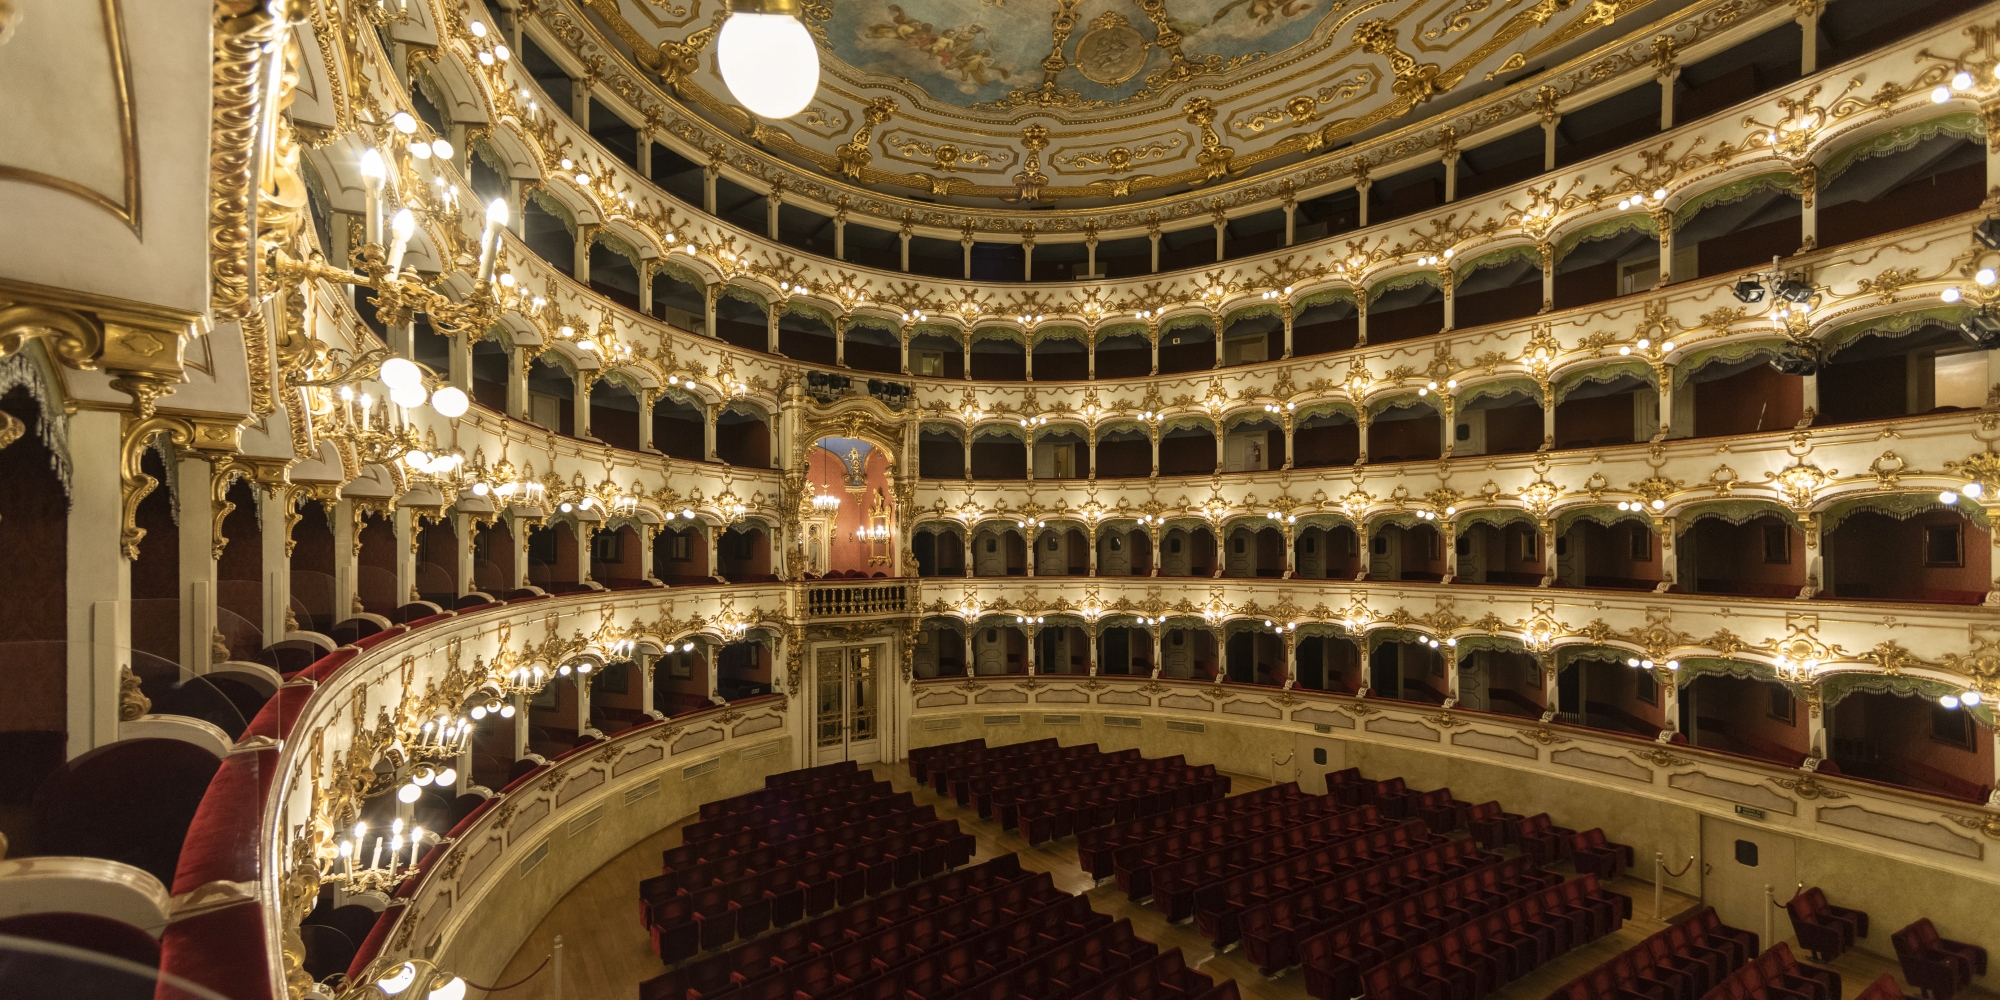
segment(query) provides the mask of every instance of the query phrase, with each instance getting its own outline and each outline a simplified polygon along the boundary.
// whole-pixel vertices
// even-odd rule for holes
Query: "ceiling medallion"
[[[1146,61],[1149,43],[1131,24],[1127,18],[1114,12],[1107,12],[1094,20],[1090,29],[1079,41],[1075,52],[1078,71],[1090,81],[1106,87],[1114,87],[1129,80],[1142,69]]]

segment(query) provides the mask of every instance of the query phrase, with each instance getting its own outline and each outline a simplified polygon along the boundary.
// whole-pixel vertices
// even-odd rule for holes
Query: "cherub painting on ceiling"
[[[930,23],[911,18],[900,5],[891,4],[887,7],[892,19],[890,23],[875,23],[868,27],[868,37],[899,42],[906,47],[920,51],[927,61],[935,59],[937,72],[957,78],[959,91],[970,94],[998,79],[1003,81],[1012,77],[1009,69],[996,63],[990,48],[980,47],[978,42],[989,33],[986,27],[976,24],[939,31]]]

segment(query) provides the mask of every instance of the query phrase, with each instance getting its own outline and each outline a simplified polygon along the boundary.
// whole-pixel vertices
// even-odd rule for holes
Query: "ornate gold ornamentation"
[[[1795,778],[1772,778],[1773,782],[1782,788],[1795,793],[1802,799],[1816,799],[1823,798],[1831,800],[1847,798],[1847,794],[1820,783],[1813,774],[1807,773]]]
[[[1558,733],[1547,726],[1541,726],[1534,729],[1523,729],[1518,731],[1521,735],[1543,746],[1558,745],[1571,742],[1569,738]]]
[[[866,102],[863,107],[863,123],[856,131],[849,142],[836,149],[839,172],[851,179],[859,180],[872,158],[872,154],[868,147],[874,128],[887,122],[897,109],[894,98],[880,97]]]
[[[1076,68],[1087,79],[1104,87],[1115,87],[1134,77],[1144,66],[1150,45],[1124,15],[1108,11],[1091,21],[1091,27],[1078,42],[1076,48]]]
[[[152,701],[142,692],[140,678],[132,671],[129,665],[121,665],[119,681],[119,712],[118,716],[120,721],[135,721],[143,717],[150,711]]]
[[[1650,747],[1643,750],[1633,751],[1634,755],[1656,767],[1667,768],[1682,766],[1694,763],[1691,759],[1678,757],[1659,747]]]
[[[1988,814],[1970,816],[1953,814],[1944,814],[1944,818],[1966,829],[1974,831],[1991,840],[2000,841],[2000,815]]]

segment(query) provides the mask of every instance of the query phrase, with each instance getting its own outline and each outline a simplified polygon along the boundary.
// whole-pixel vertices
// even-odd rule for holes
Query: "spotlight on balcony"
[[[1979,243],[1989,249],[2000,250],[2000,219],[1990,218],[1980,223],[1974,230],[1974,234]]]
[[[1809,302],[1813,294],[1813,286],[1806,282],[1795,278],[1785,278],[1777,283],[1775,292],[1777,297],[1786,302],[1797,304]]]
[[[1961,335],[1973,346],[1985,350],[2000,348],[2000,312],[1990,306],[1972,311],[1959,325]]]
[[[1748,304],[1760,303],[1765,298],[1766,290],[1760,281],[1753,277],[1746,277],[1735,285],[1733,291],[1736,298],[1741,302]]]
[[[1816,346],[1809,346],[1792,343],[1788,343],[1779,349],[1777,357],[1770,362],[1771,367],[1783,374],[1803,376],[1817,374],[1822,361],[1821,354]]]

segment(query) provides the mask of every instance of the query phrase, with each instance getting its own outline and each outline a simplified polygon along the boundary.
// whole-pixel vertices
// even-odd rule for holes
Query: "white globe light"
[[[465,392],[456,387],[447,386],[432,394],[430,398],[430,403],[433,409],[446,418],[456,418],[462,416],[469,408],[469,400]]]
[[[458,778],[457,772],[452,768],[446,768],[435,777],[435,785],[444,786],[455,785]]]
[[[422,385],[422,372],[414,363],[406,359],[397,357],[388,359],[382,363],[379,373],[380,382],[392,389]]]
[[[767,119],[786,119],[804,110],[816,91],[819,72],[818,54],[809,33],[798,19],[784,13],[732,12],[717,38],[717,55],[722,75],[733,96],[754,114]]]
[[[398,791],[398,800],[404,803],[415,803],[421,795],[421,789],[413,784],[406,784]]]
[[[412,386],[392,387],[389,395],[392,402],[397,405],[409,409],[423,405],[428,395],[420,383]]]

